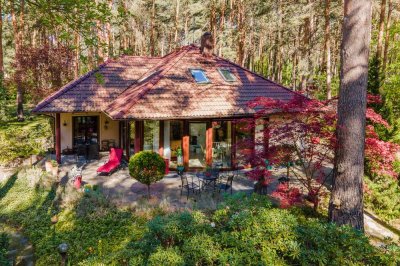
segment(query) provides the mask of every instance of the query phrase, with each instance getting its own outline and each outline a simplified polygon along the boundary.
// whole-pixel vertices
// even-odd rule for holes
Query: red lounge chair
[[[109,161],[104,164],[97,169],[97,173],[109,175],[120,167],[122,160],[123,150],[119,148],[111,148],[109,157]]]

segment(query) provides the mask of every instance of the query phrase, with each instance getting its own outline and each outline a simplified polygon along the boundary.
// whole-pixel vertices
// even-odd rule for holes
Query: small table
[[[199,179],[200,179],[202,183],[201,188],[203,190],[208,187],[208,188],[212,188],[214,191],[216,187],[217,176],[213,175],[206,175],[203,171],[202,173],[198,173],[196,174]]]

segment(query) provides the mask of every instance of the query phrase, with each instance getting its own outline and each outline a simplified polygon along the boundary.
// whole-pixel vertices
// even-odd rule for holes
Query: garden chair
[[[87,150],[85,145],[77,145],[76,148],[76,162],[80,161],[79,160],[79,156],[84,157],[85,160],[87,160]]]
[[[218,184],[219,192],[223,191],[226,192],[229,190],[231,195],[233,191],[233,180],[235,175],[232,171],[232,173],[226,174],[224,177],[226,178],[221,177],[219,182]]]
[[[93,159],[98,160],[99,158],[99,145],[97,144],[90,144],[88,147],[88,157],[87,155],[88,160],[92,160]]]
[[[181,197],[183,193],[184,188],[186,190],[187,194],[187,200],[189,197],[190,192],[192,192],[194,195],[196,192],[200,192],[200,186],[193,181],[193,177],[190,183],[188,180],[187,175],[183,174],[180,174],[181,182]]]
[[[98,168],[97,171],[98,174],[104,174],[109,175],[111,174],[120,168],[122,164],[122,160],[123,150],[120,148],[111,148],[108,162]]]

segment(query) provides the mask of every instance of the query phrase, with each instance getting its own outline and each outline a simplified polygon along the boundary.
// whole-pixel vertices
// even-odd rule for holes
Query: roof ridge
[[[104,111],[108,116],[115,119],[116,118],[120,118],[120,112],[116,115],[111,115],[109,109],[114,105],[118,105],[117,101],[119,97],[130,89],[135,89],[134,93],[135,92],[138,92],[137,97],[135,94],[135,99],[133,99],[129,104],[128,110],[129,109],[139,100],[153,87],[160,81],[163,74],[167,72],[188,52],[190,47],[187,46],[172,52],[164,57],[164,59],[165,59],[170,56],[174,59],[175,59],[174,63],[170,65],[167,68],[163,69],[156,77],[158,78],[154,81],[156,82],[152,82],[151,83],[152,79],[148,80],[142,84],[138,85],[137,83],[138,88],[130,87],[129,87],[117,97],[114,101],[110,103]],[[157,68],[154,69],[156,69],[161,66],[167,64],[163,64],[167,60],[163,60],[157,64]],[[142,87],[144,87],[141,91],[137,90]],[[146,89],[145,87],[146,85],[150,86]],[[175,52],[175,56],[173,58],[172,56]],[[150,70],[145,73],[149,73]]]
[[[104,62],[94,69],[81,76],[78,78],[71,81],[65,85],[60,89],[54,92],[36,105],[32,112],[40,112],[38,111],[48,105],[51,101],[58,97],[62,95],[75,86],[85,80],[93,74],[97,72],[107,65],[107,64],[115,61],[117,61],[113,59],[109,59]]]
[[[235,66],[240,68],[245,71],[255,75],[276,85],[290,92],[294,93],[307,99],[311,99],[310,98],[296,91],[290,89],[280,84],[265,77],[244,67],[227,59],[221,57],[214,54],[213,54],[214,56]]]

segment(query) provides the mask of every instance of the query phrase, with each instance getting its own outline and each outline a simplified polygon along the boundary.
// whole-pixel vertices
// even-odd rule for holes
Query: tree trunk
[[[74,71],[74,79],[77,79],[79,76],[80,70],[80,37],[79,33],[75,33],[75,54]]]
[[[376,58],[380,63],[382,58],[382,53],[383,39],[385,23],[386,5],[386,0],[381,0],[380,13],[379,19],[378,34],[377,47],[376,54]]]
[[[244,5],[243,0],[239,0],[237,4],[238,20],[238,38],[237,59],[237,63],[241,66],[243,66],[245,59],[245,37],[246,39],[245,26],[244,24],[245,22]]]
[[[367,90],[368,68],[369,48],[371,36],[371,0],[345,0],[344,13],[342,43],[340,52],[341,56],[340,87],[338,106],[337,144],[335,160],[332,192],[329,207],[329,220],[339,225],[346,224],[360,230],[364,230],[363,211],[363,186],[364,164],[365,131],[366,119],[366,96]]]
[[[330,0],[325,0],[325,46],[324,44],[325,50],[325,60],[326,66],[325,64],[326,70],[326,91],[327,99],[330,100],[332,96],[331,87],[331,55],[330,34]]]
[[[178,39],[179,23],[179,12],[180,4],[180,0],[176,0],[175,18],[175,34],[174,39],[175,47],[179,46],[178,45]]]
[[[387,64],[388,57],[388,53],[390,38],[390,32],[391,22],[392,16],[391,16],[393,9],[393,4],[392,0],[389,0],[388,5],[388,10],[386,26],[385,39],[384,51],[383,56],[382,72],[385,76],[385,72]]]
[[[153,0],[152,3],[151,15],[150,36],[150,52],[151,56],[155,56],[155,3],[156,5],[155,0]]]
[[[3,43],[2,45],[3,37],[3,28],[2,11],[2,1],[0,0],[0,79],[2,79],[4,75],[4,69],[3,52]]]
[[[11,3],[11,11],[13,31],[14,36],[15,52],[16,68],[15,72],[15,76],[17,91],[16,103],[17,107],[17,117],[18,121],[24,121],[23,104],[23,97],[24,91],[21,82],[22,76],[21,78],[22,73],[21,64],[20,65],[21,48],[23,39],[24,21],[24,0],[21,0],[20,5],[19,18],[17,22],[17,15],[15,11],[15,4],[13,0]]]

